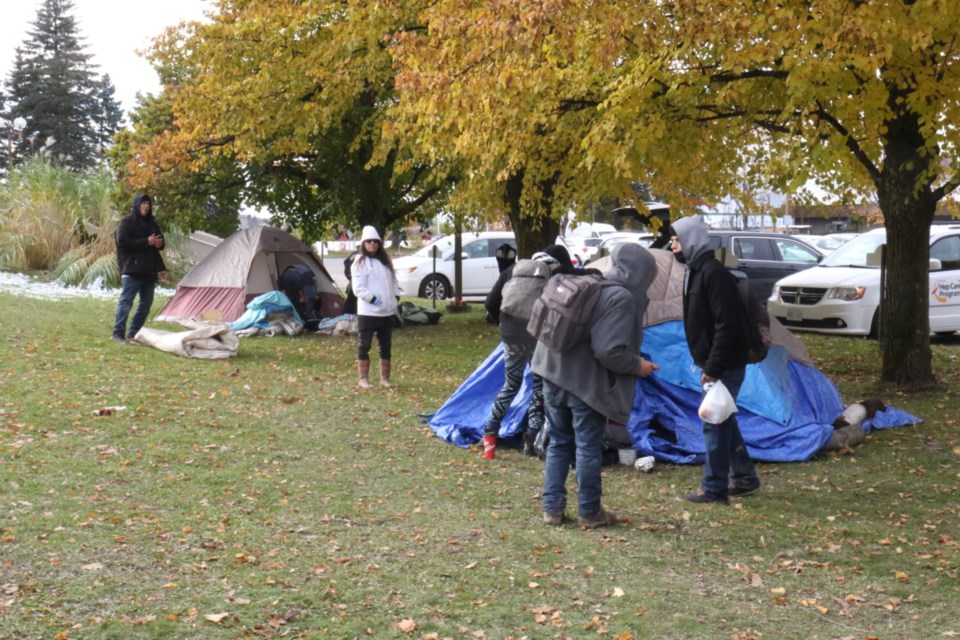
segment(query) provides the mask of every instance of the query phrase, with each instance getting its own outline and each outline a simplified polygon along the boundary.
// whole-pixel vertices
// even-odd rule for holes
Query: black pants
[[[357,354],[357,359],[363,361],[369,360],[369,352],[372,345],[373,335],[376,333],[380,360],[391,360],[392,334],[395,319],[393,315],[385,317],[358,315],[358,332],[359,336]]]

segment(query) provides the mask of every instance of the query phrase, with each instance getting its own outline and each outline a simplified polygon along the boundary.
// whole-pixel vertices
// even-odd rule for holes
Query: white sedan
[[[777,281],[767,305],[769,312],[790,329],[817,331],[822,333],[877,336],[880,296],[880,249],[887,242],[885,229],[877,229],[861,235],[843,245],[823,260],[819,265]],[[930,231],[930,250],[929,301],[931,331],[938,334],[951,334],[960,329],[960,225],[933,225]]]
[[[438,239],[409,256],[394,259],[394,267],[402,296],[441,299],[451,298],[454,294],[453,284],[455,279],[454,236],[450,235]],[[515,253],[516,243],[513,232],[462,233],[462,296],[486,296],[493,287],[500,274],[496,251],[504,245],[510,246]],[[438,256],[434,262],[433,253],[435,247]]]

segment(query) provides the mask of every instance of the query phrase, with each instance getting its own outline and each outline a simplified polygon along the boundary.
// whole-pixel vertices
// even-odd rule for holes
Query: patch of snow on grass
[[[105,288],[100,280],[87,287],[68,286],[58,282],[45,282],[31,276],[17,273],[0,272],[0,292],[41,300],[61,300],[67,298],[95,298],[105,300],[116,300],[119,296],[119,289]],[[158,297],[164,296],[169,297],[174,294],[174,290],[157,287],[155,294]]]

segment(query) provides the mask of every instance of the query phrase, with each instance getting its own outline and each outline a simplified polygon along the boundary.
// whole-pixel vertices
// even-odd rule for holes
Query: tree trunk
[[[521,205],[521,198],[523,189],[524,173],[522,170],[511,175],[505,185],[505,199],[508,209],[508,215],[514,231],[517,243],[518,258],[529,258],[535,253],[555,244],[560,230],[559,222],[552,217],[544,216],[533,218],[528,215],[523,215]],[[550,202],[544,202],[544,211],[550,211]],[[544,189],[545,199],[549,199],[550,189]]]
[[[919,124],[914,114],[907,113],[891,121],[885,150],[886,160],[880,175],[877,192],[887,231],[887,287],[880,315],[882,338],[882,381],[895,383],[904,389],[927,389],[935,383],[929,337],[929,231],[937,204],[925,172],[931,161],[929,155],[924,153],[923,139],[919,132]]]

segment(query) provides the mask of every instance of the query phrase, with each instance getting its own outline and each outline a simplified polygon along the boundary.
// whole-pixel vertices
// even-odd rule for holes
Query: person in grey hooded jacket
[[[710,245],[706,225],[700,216],[691,216],[674,221],[671,231],[671,249],[678,260],[686,264],[683,304],[685,334],[693,362],[702,369],[701,381],[705,396],[709,383],[721,382],[735,399],[745,377],[749,339],[746,313],[740,298],[735,277],[716,258]],[[743,439],[734,413],[721,424],[703,423],[705,454],[704,473],[700,492],[686,495],[685,499],[697,503],[728,503],[731,496],[736,497],[752,494],[760,488],[760,481]]]
[[[590,318],[589,339],[562,353],[553,352],[541,343],[537,345],[532,362],[532,371],[543,378],[545,407],[550,427],[550,437],[547,448],[542,506],[544,522],[553,525],[562,525],[567,498],[566,481],[570,467],[575,462],[578,487],[578,513],[580,526],[591,528],[617,523],[616,516],[601,506],[602,490],[601,471],[604,429],[608,418],[624,423],[628,423],[638,378],[650,375],[658,366],[640,356],[643,333],[643,318],[648,302],[647,289],[656,277],[656,262],[648,250],[635,243],[622,243],[614,248],[611,256],[613,267],[605,277],[624,286],[604,288]]]

